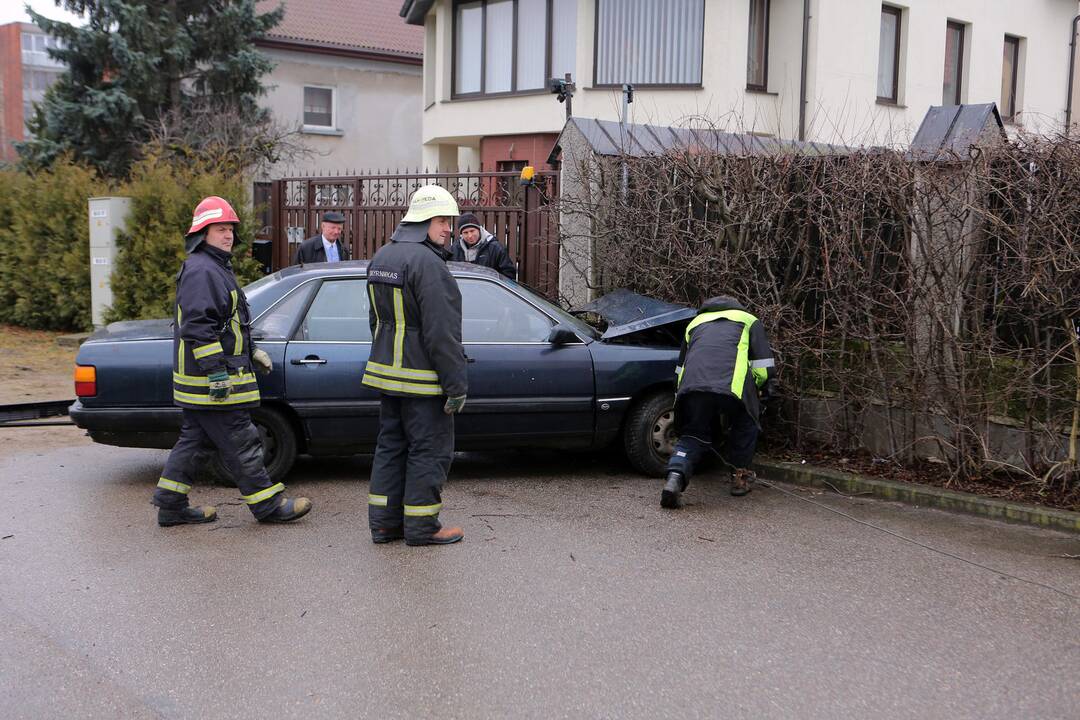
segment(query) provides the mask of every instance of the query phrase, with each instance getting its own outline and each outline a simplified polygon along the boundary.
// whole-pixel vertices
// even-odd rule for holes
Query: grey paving
[[[439,548],[370,545],[364,518],[368,464],[363,458],[302,462],[289,490],[314,498],[315,511],[297,526],[257,526],[229,488],[197,488],[195,500],[218,504],[222,518],[214,525],[159,529],[148,501],[165,453],[89,446],[39,450],[0,458],[0,568],[0,716],[107,718],[669,718],[1077,718],[1080,712],[1080,559],[1080,537],[864,499],[790,491],[998,571],[989,571],[897,539],[775,490],[759,488],[746,498],[731,498],[714,478],[694,482],[684,511],[661,511],[656,481],[639,478],[615,458],[534,453],[461,456],[445,495],[444,518],[466,528],[465,543]]]

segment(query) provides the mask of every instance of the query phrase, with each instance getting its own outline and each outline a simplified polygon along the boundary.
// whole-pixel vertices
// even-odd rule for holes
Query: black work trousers
[[[687,480],[692,476],[694,469],[705,454],[712,452],[714,441],[723,435],[726,448],[725,459],[733,468],[749,468],[752,462],[759,431],[758,425],[746,409],[741,399],[725,394],[706,392],[688,392],[678,398],[675,413],[676,431],[680,436],[667,467],[668,472],[680,472]],[[726,423],[726,434],[722,429]]]
[[[444,412],[445,397],[408,398],[385,395],[381,398],[378,440],[371,473],[368,502],[369,527],[373,531],[395,532],[402,528],[407,541],[425,541],[440,530],[441,492],[451,464],[454,445],[454,418]]]
[[[168,509],[181,509],[188,506],[188,494],[198,471],[204,467],[213,452],[217,451],[224,466],[231,474],[255,517],[260,519],[273,512],[281,501],[277,496],[285,487],[280,483],[273,483],[263,464],[261,439],[247,409],[223,410],[196,410],[184,408],[180,437],[168,457],[152,501],[154,505]]]

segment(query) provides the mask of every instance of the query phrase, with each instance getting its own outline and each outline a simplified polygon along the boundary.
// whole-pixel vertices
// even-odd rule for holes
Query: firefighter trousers
[[[445,397],[408,398],[382,395],[380,407],[380,423],[369,488],[368,505],[369,526],[372,531],[399,532],[402,528],[407,541],[425,541],[440,530],[441,491],[451,464],[454,445],[454,418],[443,411]]]
[[[730,395],[708,392],[689,392],[678,398],[676,409],[676,431],[680,436],[667,467],[668,472],[680,472],[688,481],[702,457],[711,452],[715,440],[723,436],[725,448],[724,458],[732,468],[750,468],[759,432],[758,426],[740,399]]]
[[[204,468],[212,453],[217,452],[224,466],[230,473],[254,516],[260,518],[272,513],[280,502],[277,495],[285,489],[281,483],[273,483],[263,464],[261,439],[247,409],[223,410],[195,410],[184,408],[182,412],[182,424],[180,436],[168,457],[152,501],[154,505],[168,509],[181,509],[188,506],[188,494],[199,470]]]

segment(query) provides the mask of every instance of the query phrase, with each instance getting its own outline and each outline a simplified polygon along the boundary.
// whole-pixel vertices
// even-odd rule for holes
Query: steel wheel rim
[[[673,408],[660,413],[653,422],[650,436],[651,446],[654,452],[662,456],[669,456],[673,453],[677,439],[674,430],[674,412]]]

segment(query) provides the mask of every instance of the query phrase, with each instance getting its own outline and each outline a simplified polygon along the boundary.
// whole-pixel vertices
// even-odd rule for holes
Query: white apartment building
[[[635,86],[628,119],[637,123],[713,125],[726,130],[843,144],[907,144],[931,105],[996,102],[1009,128],[1044,132],[1061,131],[1074,103],[1069,98],[1074,20],[1080,13],[1078,0],[683,0],[405,0],[400,14],[408,24],[425,26],[422,141],[427,166],[514,169],[527,163],[542,166],[567,113],[548,88],[548,78],[573,76],[573,115],[619,121],[624,82]]]

